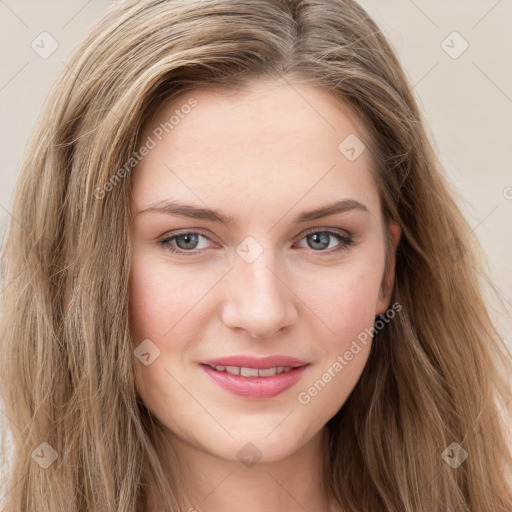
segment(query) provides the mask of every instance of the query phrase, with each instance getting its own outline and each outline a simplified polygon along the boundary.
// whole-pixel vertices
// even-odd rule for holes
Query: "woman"
[[[340,511],[511,511],[511,459],[499,413],[511,395],[503,346],[488,317],[477,282],[479,266],[467,225],[452,197],[397,58],[374,22],[358,4],[346,0],[284,1],[256,0],[130,1],[113,4],[75,52],[51,94],[27,154],[12,205],[12,218],[3,249],[1,388],[14,445],[6,510],[23,511],[305,510]]]

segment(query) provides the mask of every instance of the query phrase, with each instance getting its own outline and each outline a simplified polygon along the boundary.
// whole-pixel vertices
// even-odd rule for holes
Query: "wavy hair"
[[[2,287],[0,389],[11,439],[6,504],[8,512],[85,512],[146,510],[148,485],[154,486],[164,496],[169,510],[180,509],[180,487],[170,480],[160,456],[158,425],[138,397],[128,315],[130,262],[130,169],[112,185],[111,179],[137,149],[143,129],[162,104],[182,91],[209,86],[228,91],[242,90],[256,80],[280,80],[323,88],[344,102],[366,127],[384,219],[397,222],[403,230],[396,257],[396,273],[392,300],[403,307],[399,315],[375,336],[368,362],[357,385],[340,411],[326,425],[329,443],[325,454],[326,480],[331,497],[348,512],[492,512],[512,511],[511,454],[499,412],[511,397],[509,358],[484,304],[478,273],[484,273],[481,250],[457,205],[400,62],[379,27],[354,0],[128,0],[114,3],[91,29],[58,76],[27,147],[11,206],[11,217],[2,248]],[[442,452],[456,442],[469,456],[456,470],[443,459]],[[42,449],[59,457],[46,470],[35,462]]]

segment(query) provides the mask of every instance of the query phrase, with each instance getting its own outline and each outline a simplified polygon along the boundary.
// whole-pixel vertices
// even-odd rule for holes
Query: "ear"
[[[383,314],[389,307],[394,284],[395,272],[396,251],[401,235],[402,231],[399,225],[392,220],[387,227],[386,238],[386,262],[378,298],[375,315],[377,316]]]

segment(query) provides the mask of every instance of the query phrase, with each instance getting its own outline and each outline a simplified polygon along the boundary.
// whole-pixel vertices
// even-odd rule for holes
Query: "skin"
[[[300,403],[297,396],[317,381],[390,304],[394,269],[394,254],[401,230],[394,224],[385,227],[381,214],[379,194],[372,177],[369,150],[350,162],[337,147],[351,133],[363,140],[368,136],[340,100],[320,89],[281,82],[258,82],[240,93],[227,93],[205,88],[182,93],[159,111],[140,140],[144,140],[192,96],[198,104],[156,145],[134,170],[132,211],[131,324],[134,348],[148,338],[161,352],[150,365],[138,364],[137,388],[144,403],[165,428],[167,437],[182,466],[180,470],[190,503],[196,510],[221,511],[330,510],[323,484],[322,466],[324,455],[321,446],[326,422],[341,408],[361,376],[369,354],[371,341],[307,404]],[[233,395],[214,384],[198,363],[203,360],[242,353],[255,356],[288,355],[310,362],[299,383],[273,399],[251,400]],[[237,219],[237,226],[154,211],[139,213],[153,203],[167,199],[180,200],[201,207],[213,208]],[[299,224],[293,221],[298,214],[342,199],[351,199],[364,204],[367,210],[355,209]],[[253,237],[264,251],[250,264],[235,251],[246,237]],[[254,444],[262,456],[254,466],[246,467],[236,454],[248,443]],[[204,235],[195,240],[174,239],[168,244],[189,254],[173,254],[158,241],[189,230]],[[306,235],[329,229],[351,234],[352,246],[332,235],[319,242]],[[393,243],[386,260],[385,230],[389,230]],[[158,512],[158,496],[151,495],[149,511]],[[335,246],[345,250],[328,253]]]

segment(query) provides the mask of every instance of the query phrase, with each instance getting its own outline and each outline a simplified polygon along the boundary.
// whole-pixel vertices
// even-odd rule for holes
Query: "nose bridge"
[[[254,300],[264,303],[270,303],[276,299],[280,299],[284,292],[284,285],[277,269],[276,260],[275,256],[269,255],[265,256],[261,255],[257,260],[251,263],[242,262],[238,262],[239,274],[241,278],[241,283],[245,283],[246,293],[251,296]]]
[[[278,273],[275,269],[281,266],[277,252],[273,250],[271,243],[271,237],[258,237],[259,241],[251,236],[247,236],[236,248],[236,257],[234,263],[235,267],[235,271],[256,293],[271,294],[275,293],[275,289],[279,282]]]
[[[227,306],[224,312],[224,320],[227,325],[247,329],[254,337],[267,337],[271,336],[280,329],[293,323],[298,316],[292,299],[293,295],[285,284],[286,280],[279,274],[282,267],[275,252],[269,248],[264,249],[263,245],[248,237],[237,248],[229,283],[227,298]]]

